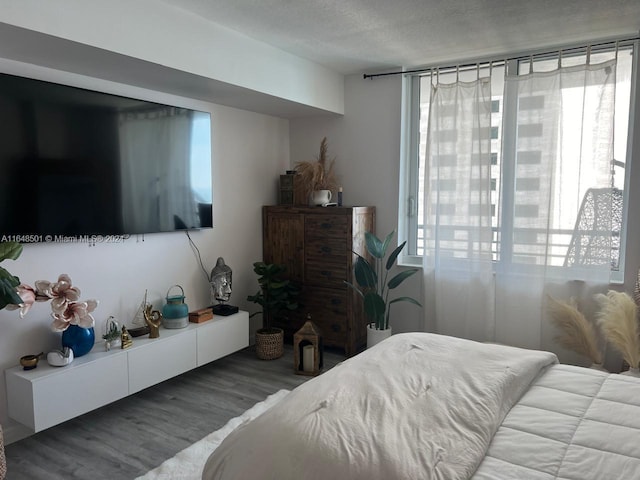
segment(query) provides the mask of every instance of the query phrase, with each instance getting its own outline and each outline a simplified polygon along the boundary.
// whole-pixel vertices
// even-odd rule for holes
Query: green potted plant
[[[277,264],[269,264],[262,262],[253,263],[254,271],[258,276],[258,281],[260,288],[256,294],[247,296],[247,300],[262,306],[262,310],[251,315],[263,314],[263,327],[256,332],[256,352],[259,359],[269,360],[281,357],[283,353],[283,347],[284,333],[282,329],[272,326],[275,319],[286,318],[287,314],[297,309],[298,305],[296,298],[299,293],[297,286],[289,280],[282,277],[287,267]]]
[[[17,293],[17,288],[20,283],[19,278],[12,275],[5,269],[0,266],[0,310],[4,309],[7,305],[13,304],[17,305],[22,303],[22,300]],[[23,246],[17,242],[0,242],[0,262],[9,259],[16,260],[22,252]],[[0,479],[6,475],[6,462],[4,450],[4,445],[2,427],[0,424]]]
[[[357,285],[347,282],[346,283],[363,297],[364,312],[369,321],[367,332],[367,344],[368,348],[391,335],[391,329],[389,322],[391,305],[398,302],[409,302],[421,307],[420,303],[414,299],[405,296],[389,299],[390,290],[394,289],[420,269],[414,268],[403,270],[396,274],[392,274],[391,270],[396,266],[396,260],[405,245],[406,241],[399,245],[385,260],[387,250],[396,231],[392,231],[383,241],[370,232],[365,232],[365,240],[367,251],[373,259],[372,263],[359,254],[354,269],[355,277]]]
[[[11,304],[17,305],[23,302],[17,292],[17,288],[20,284],[19,278],[12,275],[5,269],[0,266],[0,310]],[[23,248],[21,244],[17,242],[2,242],[0,245],[0,262],[7,259],[16,260],[22,252]]]

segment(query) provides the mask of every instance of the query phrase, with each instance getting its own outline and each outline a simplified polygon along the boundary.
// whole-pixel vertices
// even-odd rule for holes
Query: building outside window
[[[486,76],[491,81],[491,125],[490,129],[492,248],[494,262],[528,265],[566,266],[575,260],[577,238],[576,229],[597,229],[580,222],[593,221],[593,211],[602,195],[613,195],[613,200],[607,197],[614,209],[609,244],[613,278],[621,279],[624,254],[624,216],[629,177],[627,168],[630,151],[628,136],[632,96],[634,51],[632,44],[624,47],[571,51],[560,59],[563,67],[586,64],[588,54],[590,65],[616,59],[614,146],[613,158],[589,171],[578,169],[579,160],[575,160],[576,176],[580,175],[582,184],[591,183],[594,189],[587,194],[571,182],[548,186],[544,181],[546,174],[562,162],[563,168],[572,168],[572,157],[581,139],[564,138],[562,144],[568,146],[553,155],[563,155],[563,161],[527,146],[538,144],[535,140],[543,135],[549,135],[536,120],[550,101],[561,101],[563,114],[554,135],[576,135],[571,125],[582,124],[581,105],[585,102],[597,102],[596,89],[577,89],[569,85],[560,87],[561,97],[552,99],[541,95],[515,98],[505,80],[505,73],[525,75],[532,71],[543,73],[559,68],[558,54],[498,62],[445,72],[429,71],[407,77],[405,87],[406,138],[400,206],[400,231],[408,246],[402,263],[421,264],[425,245],[432,233],[423,224],[425,199],[430,187],[424,184],[431,84],[455,82],[457,75],[463,82]],[[463,225],[450,232],[449,255],[465,257],[465,234]],[[542,223],[552,231],[552,241],[539,242],[537,225]],[[544,188],[551,188],[552,209],[536,203],[549,195],[537,195]],[[446,191],[446,179],[439,179],[439,190]],[[590,135],[586,124],[579,135]],[[447,209],[446,202],[441,202],[438,208]],[[582,99],[582,91],[593,98]],[[607,176],[607,185],[603,185],[603,175]]]

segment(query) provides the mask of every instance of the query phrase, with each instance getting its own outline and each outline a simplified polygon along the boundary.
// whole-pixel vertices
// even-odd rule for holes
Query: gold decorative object
[[[152,310],[152,304],[147,304],[144,309],[144,319],[149,328],[149,338],[159,338],[159,328],[161,324],[162,320],[162,316],[160,312],[156,310]]]
[[[554,338],[561,345],[566,348],[584,356],[590,359],[593,364],[601,365],[603,361],[601,352],[598,347],[597,335],[594,327],[577,308],[577,301],[572,297],[568,303],[557,300],[550,296],[547,296],[547,309],[553,323],[562,332]]]
[[[39,360],[43,355],[43,352],[40,353],[36,355],[27,355],[20,358],[20,363],[23,367],[24,370],[30,370],[36,368]]]
[[[304,375],[315,376],[322,372],[323,364],[323,340],[319,328],[311,321],[311,317],[308,313],[307,320],[300,330],[295,333],[293,337],[294,357],[294,373]]]
[[[131,347],[133,343],[133,341],[130,336],[126,328],[123,324],[121,334],[121,348],[124,349]]]

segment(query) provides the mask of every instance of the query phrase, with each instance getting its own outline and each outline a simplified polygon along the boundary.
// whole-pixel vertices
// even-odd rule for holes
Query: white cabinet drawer
[[[19,366],[6,371],[8,410],[9,416],[30,427],[37,432],[120,399],[128,395],[127,372],[127,358],[123,351],[113,354],[100,355],[96,360],[82,362],[82,356],[67,367],[52,367],[41,360],[37,369],[25,372]]]
[[[248,313],[242,311],[231,316],[215,316],[214,319],[202,325],[198,330],[197,343],[197,364],[200,366],[223,357],[248,346],[249,334],[249,330]]]
[[[196,330],[191,330],[173,334],[175,331],[161,330],[161,339],[145,339],[143,345],[128,352],[129,370],[129,394],[134,393],[190,370],[196,367]]]

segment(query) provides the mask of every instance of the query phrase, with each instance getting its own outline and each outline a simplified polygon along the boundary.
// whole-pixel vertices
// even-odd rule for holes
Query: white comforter
[[[545,367],[558,361],[554,354],[473,342],[439,335],[416,333],[396,335],[297,388],[281,402],[261,416],[232,433],[208,459],[202,478],[207,480],[290,479],[320,480],[468,479],[480,464],[495,432],[508,411]]]
[[[640,480],[640,378],[608,373],[569,365],[554,365],[539,377],[507,415],[496,433],[483,461],[472,480]]]

